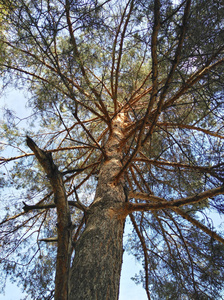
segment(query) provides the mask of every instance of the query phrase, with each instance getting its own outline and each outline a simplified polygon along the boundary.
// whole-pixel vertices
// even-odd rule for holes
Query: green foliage
[[[156,36],[154,22],[157,13],[153,1],[138,0],[134,1],[67,1],[66,5],[61,1],[34,0],[11,1],[0,0],[0,69],[3,89],[10,86],[26,90],[29,95],[28,105],[34,113],[23,128],[13,112],[8,110],[1,125],[1,165],[5,168],[0,175],[0,187],[5,187],[4,191],[9,196],[10,204],[4,202],[5,214],[0,224],[3,229],[0,238],[2,271],[13,278],[19,277],[25,291],[34,299],[46,299],[52,297],[56,245],[46,246],[39,238],[56,236],[56,213],[54,208],[22,212],[23,202],[29,205],[47,205],[53,202],[53,194],[48,180],[41,167],[29,152],[24,142],[26,135],[32,136],[40,148],[51,151],[54,161],[64,175],[64,183],[69,200],[76,201],[78,195],[82,203],[87,206],[91,204],[96,186],[99,169],[104,159],[104,147],[110,134],[112,122],[119,112],[125,113],[127,120],[125,126],[126,141],[122,141],[124,176],[128,190],[157,196],[167,201],[185,198],[222,185],[224,181],[223,161],[224,157],[223,144],[224,135],[223,98],[224,85],[223,72],[223,21],[224,7],[219,0],[193,0],[187,15],[187,1],[160,1],[160,27]],[[144,271],[134,279],[142,283],[151,293],[151,299],[220,299],[223,291],[224,268],[223,263],[224,247],[174,210],[159,211],[139,212],[134,215],[136,225],[127,247],[143,264]],[[223,214],[223,194],[182,207],[182,212],[214,231],[206,216],[208,209]],[[74,228],[73,237],[78,238],[83,230],[82,224],[83,212],[72,206],[71,212]],[[130,202],[146,203],[140,198]],[[156,46],[156,59],[152,52]]]

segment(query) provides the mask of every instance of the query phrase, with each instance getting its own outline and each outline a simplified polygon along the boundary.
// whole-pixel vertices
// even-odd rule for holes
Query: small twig
[[[48,243],[51,242],[57,242],[58,240],[58,238],[56,237],[51,237],[49,238],[45,238],[37,240],[39,241],[43,241]]]
[[[87,207],[83,204],[82,204],[80,200],[77,192],[75,187],[74,185],[74,189],[73,187],[76,198],[77,202],[80,207],[84,212],[85,214],[87,210]]]
[[[73,169],[62,172],[60,173],[63,175],[69,174],[77,172],[80,172],[86,169],[87,168],[80,168],[76,169]]]

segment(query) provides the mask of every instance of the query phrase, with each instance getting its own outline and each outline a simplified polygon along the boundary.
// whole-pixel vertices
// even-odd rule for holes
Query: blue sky
[[[132,255],[128,255],[125,251],[124,253],[122,269],[120,287],[120,291],[119,300],[147,300],[147,297],[145,291],[141,285],[137,285],[130,279],[140,270],[141,266]],[[3,96],[0,98],[0,118],[1,120],[3,111],[1,109],[3,107],[13,110],[18,117],[22,119],[28,116],[31,112],[26,106],[27,99],[25,97],[22,91],[15,90],[11,89],[7,96]],[[7,281],[5,291],[5,295],[0,294],[0,300],[19,300],[25,296],[15,282],[13,285],[10,281]],[[24,121],[21,125],[25,125]],[[27,298],[27,300],[31,300],[31,298]],[[128,233],[126,231],[125,235]]]
[[[136,285],[130,278],[135,275],[136,272],[138,272],[140,265],[135,259],[134,257],[125,253],[124,255],[123,262],[121,278],[119,300],[147,300],[147,297],[145,291],[142,287],[141,285]],[[13,284],[8,281],[6,285],[5,294],[6,295],[0,294],[0,299],[3,300],[20,300],[26,294],[23,294],[16,284]],[[31,300],[31,298],[27,298],[27,300]]]
[[[134,276],[138,272],[141,267],[134,257],[124,252],[122,271],[121,278],[120,289],[120,293],[119,300],[147,300],[147,297],[145,291],[142,287],[142,285],[136,285],[130,278]],[[13,109],[17,116],[21,119],[28,116],[30,112],[25,106],[27,100],[25,98],[22,92],[16,90],[12,90],[7,97],[0,98],[0,108],[4,106],[8,108]],[[17,286],[16,283],[14,284],[7,282],[5,291],[5,295],[0,294],[0,300],[20,300],[24,295],[21,291]],[[213,225],[217,226],[222,222],[224,222],[224,219],[220,218],[218,214],[211,214],[213,221]],[[130,229],[130,225],[127,225],[125,230]],[[0,119],[2,116],[2,111],[0,110]],[[27,298],[27,300],[31,300],[31,298]],[[127,230],[124,234],[127,235]]]

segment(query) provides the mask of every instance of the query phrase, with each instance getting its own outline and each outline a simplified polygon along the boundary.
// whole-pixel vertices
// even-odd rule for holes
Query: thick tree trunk
[[[98,184],[94,201],[87,211],[87,220],[85,229],[77,243],[75,250],[75,256],[71,272],[69,300],[81,300],[85,299],[92,300],[118,300],[120,276],[123,252],[123,239],[124,219],[120,218],[113,213],[114,209],[121,206],[125,201],[125,196],[122,178],[116,185],[113,180],[120,170],[122,166],[121,162],[122,156],[121,142],[124,137],[123,133],[124,121],[125,118],[123,114],[119,114],[113,121],[112,128],[112,132],[105,147],[105,151],[107,157],[103,163],[100,170]]]

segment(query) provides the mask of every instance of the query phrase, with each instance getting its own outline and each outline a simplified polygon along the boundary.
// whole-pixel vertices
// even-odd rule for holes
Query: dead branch
[[[71,238],[71,232],[72,226],[70,213],[63,181],[62,176],[56,165],[54,164],[53,159],[51,153],[48,153],[39,148],[36,144],[28,135],[26,141],[28,146],[34,153],[37,159],[43,168],[47,175],[50,181],[53,191],[54,195],[54,199],[55,205],[57,209],[57,224],[58,222],[57,231],[58,238],[57,259],[56,268],[55,291],[55,299],[61,299],[62,294],[64,299],[67,299],[68,289],[68,285],[70,265],[71,251],[72,247]]]

